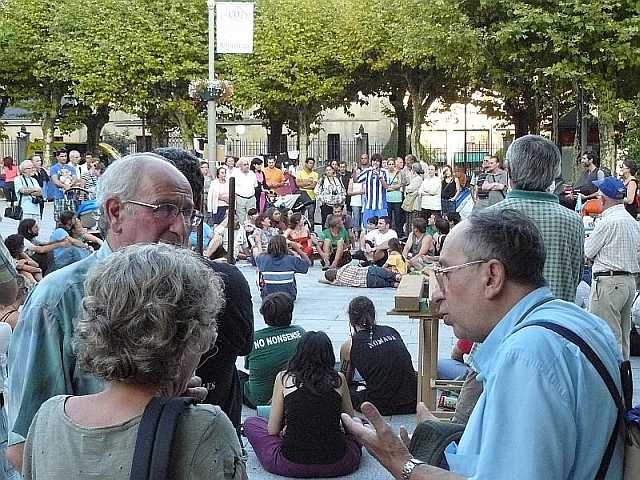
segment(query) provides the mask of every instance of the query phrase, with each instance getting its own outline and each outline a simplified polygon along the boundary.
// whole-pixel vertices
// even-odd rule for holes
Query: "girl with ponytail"
[[[417,398],[417,374],[414,369],[410,355],[399,333],[391,327],[376,324],[376,314],[374,304],[368,297],[358,296],[351,301],[348,308],[351,336],[342,346],[340,351],[341,369],[350,385],[351,398],[354,408],[359,410],[362,403],[366,401],[373,403],[380,411],[382,415],[390,415],[415,413]],[[354,381],[357,372],[362,381]]]

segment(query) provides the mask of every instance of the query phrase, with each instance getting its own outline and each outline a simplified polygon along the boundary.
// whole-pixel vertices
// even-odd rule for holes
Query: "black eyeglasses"
[[[172,220],[178,217],[179,213],[183,215],[184,223],[193,227],[198,227],[204,216],[192,208],[179,209],[176,205],[168,203],[156,205],[132,200],[128,200],[123,203],[128,203],[141,206],[152,209],[152,214],[156,217],[165,220]]]

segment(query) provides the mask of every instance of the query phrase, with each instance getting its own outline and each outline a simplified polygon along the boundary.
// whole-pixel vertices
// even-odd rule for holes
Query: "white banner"
[[[217,2],[216,27],[217,53],[253,53],[253,48],[254,4],[242,2]]]

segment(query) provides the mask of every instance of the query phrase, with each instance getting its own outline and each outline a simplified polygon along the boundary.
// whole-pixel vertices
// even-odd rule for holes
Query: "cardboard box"
[[[425,284],[425,277],[422,275],[404,275],[395,293],[395,311],[401,311],[412,312],[419,311],[420,307],[420,301],[423,295]]]

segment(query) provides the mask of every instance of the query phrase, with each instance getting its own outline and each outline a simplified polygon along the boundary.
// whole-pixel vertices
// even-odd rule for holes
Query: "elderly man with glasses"
[[[184,246],[193,225],[202,219],[194,209],[192,188],[183,174],[163,157],[148,152],[126,157],[116,162],[107,169],[99,184],[97,198],[101,211],[100,221],[106,240],[98,251],[85,259],[53,273],[44,278],[25,304],[11,343],[9,355],[11,387],[9,405],[10,428],[8,457],[16,466],[21,467],[23,443],[33,418],[42,403],[56,395],[82,395],[102,391],[103,385],[98,379],[83,374],[77,367],[72,345],[74,323],[84,296],[84,280],[89,269],[112,252],[132,244],[160,242]],[[194,393],[204,397],[206,391],[202,389]]]
[[[611,378],[612,390],[619,391],[621,387],[620,370],[621,352],[612,333],[601,320],[571,303],[555,298],[544,280],[545,246],[536,225],[525,215],[514,210],[486,211],[476,213],[454,228],[448,237],[434,273],[437,280],[432,297],[447,325],[452,326],[456,336],[481,343],[470,361],[485,389],[458,443],[452,443],[444,450],[449,471],[414,459],[401,439],[395,435],[372,404],[364,404],[362,410],[373,425],[368,426],[343,414],[343,423],[395,477],[402,480],[475,478],[482,479],[551,479],[622,478],[623,443],[617,407],[605,382],[584,351],[590,348]],[[568,330],[579,338],[570,341]],[[587,346],[578,347],[580,338]]]

